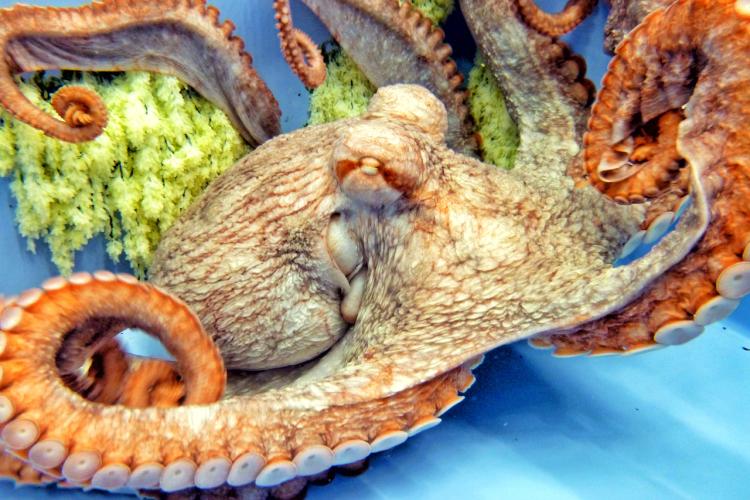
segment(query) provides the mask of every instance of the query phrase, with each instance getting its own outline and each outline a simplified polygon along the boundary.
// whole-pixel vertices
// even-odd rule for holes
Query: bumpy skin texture
[[[148,0],[121,1],[107,0],[78,8],[44,8],[21,6],[0,10],[0,104],[18,118],[54,137],[71,142],[88,141],[98,136],[106,122],[106,113],[100,98],[89,90],[80,88],[67,99],[65,109],[77,102],[79,113],[63,113],[64,123],[32,105],[19,90],[12,76],[24,72],[48,69],[86,69],[101,71],[143,70],[171,74],[188,83],[223,110],[248,142],[257,145],[280,132],[278,104],[264,83],[252,68],[252,58],[245,52],[242,40],[231,34],[235,26],[229,21],[219,24],[219,10],[205,5],[205,1],[192,2],[175,0],[156,2]]]
[[[215,181],[163,240],[153,266],[153,281],[194,308],[209,335],[181,303],[153,286],[102,273],[55,280],[6,303],[0,315],[3,379],[0,401],[3,440],[17,456],[43,471],[83,486],[157,488],[167,492],[253,484],[266,487],[317,474],[337,464],[358,461],[435,424],[471,384],[475,358],[493,347],[537,334],[539,345],[556,345],[562,354],[604,350],[619,352],[685,341],[749,290],[747,260],[748,136],[742,126],[748,111],[750,70],[741,64],[749,51],[745,13],[729,0],[681,0],[648,18],[618,51],[592,114],[584,159],[602,154],[639,128],[636,116],[641,89],[631,81],[688,52],[697,77],[692,83],[675,140],[657,141],[659,152],[673,147],[684,161],[693,201],[678,225],[649,254],[626,266],[612,266],[626,237],[637,231],[644,210],[614,203],[590,186],[578,190],[566,173],[577,160],[590,96],[580,63],[561,45],[527,26],[512,13],[513,0],[463,0],[461,9],[505,92],[521,133],[516,168],[509,173],[455,152],[446,145],[451,120],[441,101],[420,87],[405,85],[381,88],[363,117],[306,129],[268,141]],[[90,355],[91,334],[108,337],[113,328],[88,328],[119,321],[142,322],[175,353],[189,404],[211,401],[223,376],[202,377],[199,368],[207,359],[217,373],[217,346],[227,367],[268,371],[231,374],[224,399],[176,408],[111,406],[85,400],[63,382],[56,359],[68,341],[83,348],[77,359]],[[654,117],[674,112],[669,101],[651,100]],[[635,110],[621,117],[631,129],[605,119],[621,109]],[[666,123],[664,138],[675,129]]]

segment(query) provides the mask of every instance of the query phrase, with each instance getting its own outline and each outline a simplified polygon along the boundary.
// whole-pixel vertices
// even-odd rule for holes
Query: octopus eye
[[[335,145],[332,157],[332,169],[343,191],[352,199],[374,207],[389,205],[402,198],[411,199],[416,198],[426,175],[425,160],[422,153],[428,145],[439,145],[444,142],[447,125],[447,114],[441,102],[426,89],[412,85],[395,85],[379,89],[374,97],[362,122],[347,129]]]
[[[333,170],[341,188],[350,198],[374,207],[389,205],[402,198],[411,198],[418,192],[425,169],[419,149],[419,145],[406,131],[390,126],[385,122],[369,123],[364,126],[354,126],[340,139],[333,152]]]

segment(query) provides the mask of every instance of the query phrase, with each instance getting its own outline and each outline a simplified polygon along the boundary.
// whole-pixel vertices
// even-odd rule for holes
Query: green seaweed
[[[12,118],[7,112],[0,110],[0,176],[12,176],[11,189],[18,203],[16,215],[20,233],[26,237],[29,249],[34,252],[38,240],[45,240],[51,251],[53,261],[63,275],[73,271],[75,253],[97,234],[103,234],[107,242],[107,253],[116,262],[124,253],[137,275],[144,276],[162,235],[213,179],[250,151],[248,147],[224,113],[175,78],[145,73],[101,74],[64,72],[61,78],[37,74],[28,81],[18,80],[22,91],[34,103],[47,112],[55,114],[49,103],[50,95],[63,84],[72,83],[90,88],[101,96],[108,110],[108,124],[101,136],[86,144],[68,144],[46,136],[42,132]]]
[[[480,55],[477,55],[474,66],[469,74],[468,84],[470,112],[475,122],[477,132],[481,138],[480,149],[484,160],[497,166],[507,169],[511,169],[514,163],[517,149],[519,144],[519,136],[517,127],[508,113],[503,94],[489,67],[485,64]]]
[[[332,122],[339,119],[355,117],[364,113],[370,100],[376,91],[376,87],[372,84],[356,65],[351,57],[337,44],[332,41],[323,45],[323,51],[327,64],[327,74],[325,82],[311,93],[308,125],[314,125]]]

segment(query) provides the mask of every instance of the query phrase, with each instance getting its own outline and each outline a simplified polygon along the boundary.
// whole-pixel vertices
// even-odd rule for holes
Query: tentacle
[[[126,327],[134,326],[157,335],[178,360],[178,370],[184,378],[186,387],[185,403],[203,403],[215,401],[222,394],[226,376],[219,353],[201,327],[196,317],[181,303],[152,286],[139,284],[132,276],[100,272],[92,276],[87,273],[78,273],[71,276],[69,281],[62,278],[53,278],[44,283],[41,289],[34,289],[23,293],[10,305],[4,309],[0,318],[0,328],[5,331],[21,330],[31,340],[52,327],[63,337],[51,341],[60,342],[60,350],[55,357],[55,369],[62,378],[80,368],[92,354],[100,354],[115,361],[102,363],[116,366],[103,370],[105,379],[112,372],[121,376],[125,371],[122,367],[122,353],[112,338]],[[28,312],[35,315],[35,320],[30,320],[29,330],[24,330],[23,321]],[[125,305],[114,302],[113,297],[126,298],[130,302]],[[23,339],[15,339],[23,350]],[[43,314],[49,323],[45,326]],[[103,378],[92,374],[93,379]],[[19,365],[13,369],[23,370]]]
[[[526,25],[514,13],[516,0],[462,0],[461,5],[468,24],[480,48],[504,92],[509,110],[519,128],[520,143],[513,172],[519,175],[534,175],[542,177],[542,181],[558,186],[579,152],[580,136],[583,132],[595,89],[593,84],[585,78],[586,66],[583,59],[573,54],[565,44],[540,33]],[[537,169],[538,165],[544,165],[544,169]]]
[[[129,2],[106,0],[78,8],[42,8],[19,5],[8,9],[0,9],[0,50],[5,57],[0,58],[0,103],[19,119],[55,137],[72,142],[88,141],[99,135],[106,122],[106,112],[100,98],[89,90],[82,88],[62,89],[55,98],[55,108],[65,121],[60,121],[37,108],[23,95],[13,79],[13,74],[48,69],[78,69],[104,71],[143,70],[171,74],[179,77],[221,108],[250,143],[259,144],[280,132],[278,105],[265,84],[251,67],[252,59],[245,51],[243,41],[232,35],[234,25],[229,21],[219,24],[219,11],[203,2],[133,0]]]
[[[371,82],[378,87],[400,83],[414,83],[426,87],[442,101],[449,112],[447,141],[450,147],[471,153],[477,149],[466,102],[467,94],[462,88],[463,78],[451,56],[452,48],[444,42],[444,33],[408,2],[399,3],[389,0],[302,0],[306,5],[318,16]],[[361,33],[369,33],[366,38]]]
[[[605,142],[613,131],[605,125],[610,118],[599,114],[592,116],[589,130],[584,141],[587,146],[584,156],[584,163],[591,183],[598,189],[619,203],[640,203],[649,198],[655,198],[663,194],[678,176],[685,163],[676,150],[678,127],[684,117],[680,111],[671,110],[664,113],[637,129],[636,133],[613,145]],[[602,93],[599,103],[605,102],[610,96]],[[620,119],[615,115],[614,120]]]
[[[596,5],[598,0],[569,0],[561,12],[555,14],[551,14],[543,11],[536,5],[535,0],[516,0],[517,9],[524,20],[529,26],[543,34],[553,37],[558,37],[563,35],[574,29],[577,26],[591,13]]]
[[[309,88],[316,88],[324,82],[326,77],[326,66],[321,52],[312,40],[303,32],[294,28],[288,0],[274,0],[274,7],[281,44],[282,54],[289,65],[305,86]]]
[[[222,364],[214,347],[185,306],[151,286],[139,283],[130,277],[97,272],[93,277],[78,274],[74,283],[58,278],[46,282],[41,290],[24,294],[0,315],[3,381],[0,397],[1,436],[12,451],[38,469],[57,476],[74,485],[113,489],[127,485],[136,489],[157,487],[166,493],[190,488],[211,489],[222,485],[271,487],[301,476],[313,476],[331,467],[360,461],[372,453],[384,450],[441,421],[437,416],[462,400],[456,392],[467,390],[473,382],[470,363],[396,394],[385,395],[345,373],[302,386],[273,390],[251,397],[238,396],[210,405],[191,404],[216,400],[223,384]],[[88,402],[65,386],[54,361],[68,336],[82,335],[78,327],[103,316],[130,322],[157,335],[177,359],[185,384],[187,407],[136,409]]]
[[[669,72],[673,61],[691,57],[690,77],[675,90],[675,82],[665,82],[659,87],[664,94],[685,96],[676,101],[664,100],[659,108],[663,114],[673,113],[669,107],[684,105],[685,120],[680,123],[675,152],[687,161],[691,174],[692,214],[704,214],[709,225],[703,237],[688,255],[653,284],[636,300],[620,311],[588,324],[574,332],[548,335],[533,342],[541,346],[556,346],[560,352],[627,352],[659,344],[670,345],[683,343],[700,334],[706,325],[724,318],[736,308],[740,298],[750,293],[750,209],[747,204],[750,199],[750,137],[746,125],[750,111],[750,70],[745,63],[750,50],[747,28],[748,16],[743,14],[734,0],[679,0],[668,8],[651,14],[619,47],[591,120],[600,128],[587,143],[588,155],[600,154],[623,140],[623,123],[637,122],[650,87],[638,85],[645,74],[658,74],[660,64]],[[630,116],[619,111],[612,119],[610,109],[629,109]]]
[[[160,407],[169,407],[178,406],[185,395],[185,386],[172,363],[160,360],[143,360],[128,375],[119,403],[129,407],[138,408],[143,408],[151,406]]]

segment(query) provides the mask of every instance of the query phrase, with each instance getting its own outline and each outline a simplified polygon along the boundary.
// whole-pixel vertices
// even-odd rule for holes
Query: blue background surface
[[[750,310],[747,300],[730,319],[710,327],[702,337],[686,345],[628,357],[556,359],[523,343],[502,347],[488,354],[486,362],[476,371],[477,381],[464,402],[444,416],[442,424],[390,451],[372,457],[368,472],[355,478],[337,477],[330,486],[310,488],[309,498],[480,498],[585,499],[750,498],[750,433],[747,426],[750,413],[750,341],[746,325]],[[283,126],[288,132],[306,121],[307,93],[289,71],[279,53],[270,0],[214,0],[224,16],[233,20],[254,57],[256,67],[279,99],[284,114]],[[6,180],[0,180],[0,294],[13,295],[57,274],[43,245],[37,255],[29,254],[14,225],[14,204]],[[599,83],[608,58],[601,49],[606,6],[600,5],[591,18],[568,39],[589,62],[589,78]],[[9,483],[0,481],[0,498],[127,498],[113,495],[27,487],[16,489]],[[127,269],[107,261],[101,240],[94,240],[76,259],[76,270]],[[320,42],[328,38],[325,30],[302,5],[292,2],[296,23]],[[471,51],[464,41],[451,40],[460,55]],[[35,1],[47,5],[78,5],[76,1]],[[563,1],[549,0],[541,5],[561,6]],[[0,7],[10,6],[12,1],[0,0]]]

